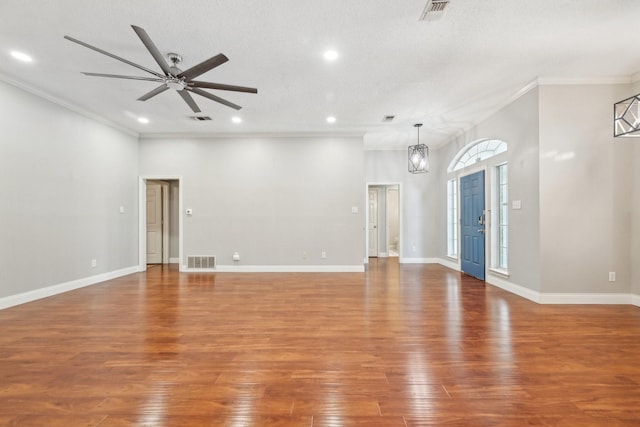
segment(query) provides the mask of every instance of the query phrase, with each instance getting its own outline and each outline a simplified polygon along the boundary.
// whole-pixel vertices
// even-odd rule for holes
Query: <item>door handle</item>
[[[485,231],[485,229],[478,229],[477,232],[480,233],[484,233]]]

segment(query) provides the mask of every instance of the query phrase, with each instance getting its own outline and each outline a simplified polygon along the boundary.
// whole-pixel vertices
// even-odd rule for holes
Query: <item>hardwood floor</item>
[[[386,426],[640,426],[640,309],[632,306],[541,306],[437,265],[399,265],[392,259],[373,260],[367,273],[289,274],[179,274],[175,269],[158,266],[146,272],[0,311],[0,425],[33,426]]]

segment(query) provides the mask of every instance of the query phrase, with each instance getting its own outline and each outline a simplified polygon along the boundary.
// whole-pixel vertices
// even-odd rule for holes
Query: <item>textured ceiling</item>
[[[640,71],[640,59],[632,37],[640,14],[640,0],[452,0],[440,21],[419,21],[427,0],[268,0],[135,0],[84,1],[74,0],[1,0],[0,14],[3,18],[0,33],[0,73],[5,80],[41,91],[64,103],[89,112],[141,135],[246,134],[360,134],[368,147],[402,147],[416,135],[412,124],[422,121],[421,141],[436,147],[496,110],[536,78],[595,81],[623,81]],[[213,92],[244,107],[239,112],[200,97],[194,98],[212,121],[199,123],[188,118],[194,114],[176,93],[169,90],[143,103],[135,99],[155,87],[156,83],[87,77],[81,71],[144,76],[144,72],[63,39],[66,34],[155,70],[160,70],[129,25],[143,26],[162,53],[176,52],[183,56],[183,70],[221,52],[231,60],[198,79],[259,88],[259,94]],[[18,63],[8,55],[14,49],[34,56],[32,64]],[[339,51],[339,58],[329,64],[322,56],[328,47]],[[149,117],[149,125],[136,122],[137,116]],[[392,123],[382,123],[384,115],[396,115]],[[229,119],[238,114],[244,122],[236,125]],[[335,124],[326,124],[328,114],[338,118]]]

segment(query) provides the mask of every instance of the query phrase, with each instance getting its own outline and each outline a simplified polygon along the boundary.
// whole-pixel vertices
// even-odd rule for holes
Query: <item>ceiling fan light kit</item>
[[[69,36],[64,35],[65,39],[120,61],[153,75],[153,77],[145,77],[83,72],[88,76],[150,81],[160,83],[159,86],[138,98],[139,101],[145,101],[169,89],[175,90],[195,114],[202,111],[191,95],[193,93],[237,110],[243,108],[238,105],[203,90],[208,89],[250,93],[258,93],[256,88],[193,80],[203,74],[223,64],[229,60],[225,55],[221,53],[206,60],[184,71],[176,67],[182,60],[181,55],[174,53],[168,53],[167,58],[171,61],[170,65],[143,28],[132,25],[133,29],[161,69],[162,73],[150,69]]]

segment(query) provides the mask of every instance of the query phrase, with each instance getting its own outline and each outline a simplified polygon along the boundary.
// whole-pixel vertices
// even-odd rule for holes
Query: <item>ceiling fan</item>
[[[205,91],[204,89],[212,89],[251,93],[257,93],[257,89],[253,88],[193,80],[197,77],[230,60],[222,53],[212,57],[184,71],[180,70],[177,66],[183,59],[180,55],[173,53],[167,55],[172,64],[170,65],[155,45],[145,30],[140,27],[133,25],[131,26],[160,67],[163,73],[155,71],[76,39],[65,35],[64,38],[78,44],[130,65],[153,75],[155,77],[144,77],[97,73],[83,72],[86,76],[92,76],[149,81],[161,83],[161,85],[138,98],[139,101],[145,101],[169,89],[174,89],[196,114],[202,111],[189,93],[194,93],[237,110],[243,108],[238,105]]]

